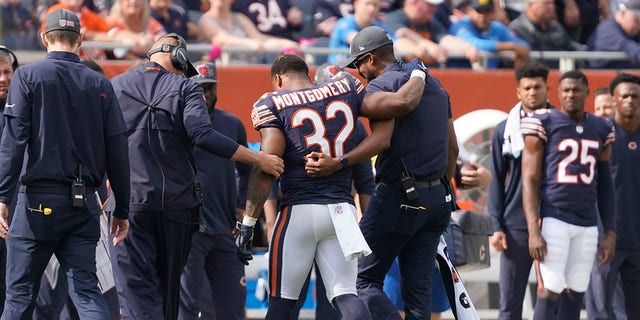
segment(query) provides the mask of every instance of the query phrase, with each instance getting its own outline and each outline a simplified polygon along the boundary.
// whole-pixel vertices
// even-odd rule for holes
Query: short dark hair
[[[515,69],[515,75],[517,84],[523,78],[532,78],[541,77],[546,83],[549,71],[549,70],[546,66],[539,62],[534,60],[531,60]]]
[[[613,95],[615,89],[619,84],[624,83],[634,83],[640,85],[640,77],[639,77],[635,75],[623,72],[621,72],[617,74],[617,75],[610,83],[609,89],[611,94]]]
[[[276,75],[283,75],[292,72],[299,73],[303,73],[308,76],[309,71],[307,63],[300,57],[296,55],[286,54],[276,58],[271,68],[271,79]]]
[[[611,94],[610,89],[607,87],[601,87],[597,89],[596,89],[594,93],[594,98],[600,95],[609,94]]]
[[[81,35],[73,31],[67,30],[52,30],[54,31],[46,32],[45,36],[49,42],[63,42],[67,43],[71,45],[75,44],[77,42]]]
[[[564,72],[560,77],[558,81],[559,83],[565,79],[570,79],[579,80],[585,85],[588,87],[588,80],[586,76],[582,71],[578,70],[569,70],[571,71]]]

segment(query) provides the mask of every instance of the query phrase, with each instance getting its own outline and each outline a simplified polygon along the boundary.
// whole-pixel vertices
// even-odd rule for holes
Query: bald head
[[[159,39],[154,43],[149,51],[150,52],[155,51],[153,50],[159,48],[164,44],[166,44],[174,46],[178,46],[181,44],[180,43],[179,39],[171,37],[162,37]]]
[[[166,69],[172,72],[185,75],[187,78],[198,74],[197,72],[189,60],[186,41],[179,35],[175,33],[170,33],[161,37],[153,44],[152,49],[147,52],[147,57],[151,61],[158,63]]]

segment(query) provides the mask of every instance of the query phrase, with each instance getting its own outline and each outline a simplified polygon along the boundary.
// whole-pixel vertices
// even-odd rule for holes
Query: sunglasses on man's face
[[[371,53],[367,53],[359,57],[354,61],[354,65],[356,68],[356,69],[360,67],[360,63]]]

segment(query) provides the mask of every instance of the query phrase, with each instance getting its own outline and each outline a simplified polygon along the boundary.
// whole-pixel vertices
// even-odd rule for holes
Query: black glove
[[[249,265],[249,261],[253,259],[252,250],[252,241],[253,237],[254,227],[242,224],[241,222],[237,222],[236,227],[237,232],[236,243],[237,255],[240,261],[245,265]]]
[[[415,70],[419,70],[425,73],[425,76],[428,76],[428,69],[420,59],[416,58],[409,62],[401,62],[400,65],[403,71],[405,71],[409,76]]]

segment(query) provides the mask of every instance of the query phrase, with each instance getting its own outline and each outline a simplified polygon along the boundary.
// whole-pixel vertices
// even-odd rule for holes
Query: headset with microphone
[[[17,58],[15,54],[10,50],[4,46],[2,45],[0,45],[0,51],[5,52],[10,56],[11,63],[13,71],[15,72],[15,70],[19,67],[19,63]]]
[[[170,57],[172,65],[177,69],[183,72],[188,77],[190,63],[188,59],[188,56],[186,48],[186,44],[183,38],[175,33],[170,33],[160,38],[170,37],[178,40],[179,45],[163,44],[157,48],[151,50],[146,54],[147,58],[150,58],[154,54],[162,52],[166,53],[170,53]]]

